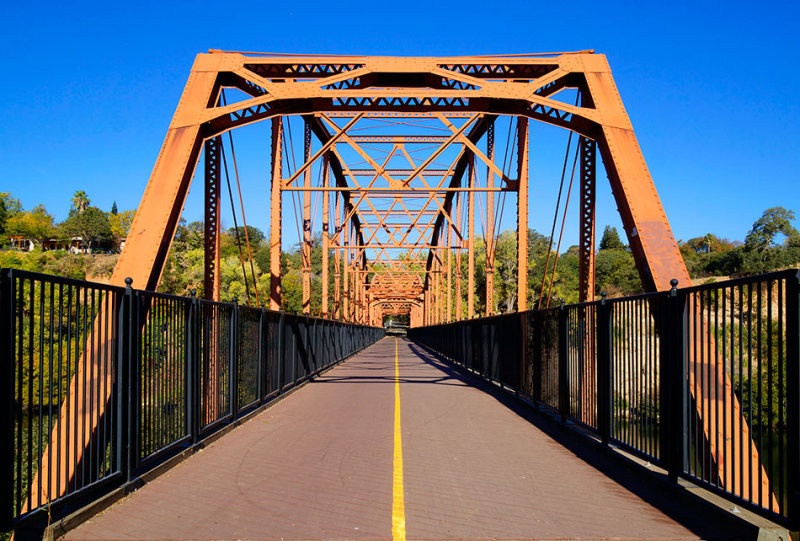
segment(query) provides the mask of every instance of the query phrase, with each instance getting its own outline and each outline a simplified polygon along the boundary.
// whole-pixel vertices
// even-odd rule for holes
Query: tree
[[[110,214],[115,215],[118,213],[118,209],[117,206],[116,201],[113,201],[112,206],[110,212]]]
[[[109,225],[111,229],[112,237],[117,248],[119,247],[121,243],[127,236],[131,226],[135,214],[134,210],[123,211],[122,213],[114,212],[112,207],[112,213],[108,215]]]
[[[252,249],[256,249],[264,242],[266,237],[260,229],[248,225],[246,228],[247,238],[245,234],[245,226],[240,226],[237,228],[229,228],[228,232],[235,240],[238,231],[240,242],[244,248],[248,237]]]
[[[110,242],[113,238],[113,234],[106,214],[96,207],[86,207],[83,212],[79,211],[68,218],[62,225],[62,229],[65,234],[70,237],[80,237],[81,241],[90,253],[97,244],[104,242]]]
[[[79,190],[74,193],[72,200],[72,212],[83,213],[87,208],[90,203],[90,200],[87,194],[83,190]]]
[[[761,217],[754,223],[752,228],[746,237],[742,252],[742,269],[746,272],[758,273],[765,272],[794,263],[795,256],[793,247],[800,244],[800,233],[791,223],[795,216],[793,211],[780,207],[773,207],[764,211]],[[785,239],[779,245],[778,240],[782,235]]]
[[[599,246],[599,250],[624,250],[625,246],[620,239],[619,235],[615,227],[610,226],[606,226],[603,233]]]
[[[48,213],[43,205],[39,205],[30,211],[22,211],[6,221],[6,230],[8,235],[18,235],[32,240],[36,243],[42,245],[44,241],[48,240],[56,235],[56,229],[54,225],[53,217]]]
[[[736,249],[739,243],[709,233],[704,236],[692,238],[684,242],[679,240],[679,248],[691,277],[707,276],[711,275],[720,276],[740,272],[741,260],[741,251]]]
[[[623,250],[600,250],[596,257],[596,288],[597,292],[605,291],[612,296],[636,294],[642,291],[641,281],[631,254]]]
[[[267,244],[259,248],[253,255],[254,260],[258,267],[261,273],[270,273],[270,261],[271,259],[270,248]]]
[[[7,221],[22,212],[22,207],[20,201],[7,192],[0,192],[0,243],[3,243],[3,238],[6,234],[6,225]]]
[[[495,255],[495,303],[502,308],[505,313],[516,311],[517,291],[517,244],[516,231],[509,230],[502,233],[496,238]]]
[[[187,225],[185,220],[182,217],[177,228],[172,247],[171,252],[179,252],[191,250],[199,248],[203,248],[204,242],[204,227],[203,222],[197,221],[192,222]]]

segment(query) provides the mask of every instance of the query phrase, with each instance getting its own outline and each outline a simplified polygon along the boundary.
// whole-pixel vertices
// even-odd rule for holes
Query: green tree
[[[253,250],[257,249],[261,244],[265,242],[265,234],[259,229],[250,225],[246,226],[247,238],[245,234],[245,226],[240,226],[237,228],[231,228],[227,231],[235,240],[237,231],[238,232],[240,241],[244,249],[246,245],[246,239],[249,238],[250,245]]]
[[[746,237],[742,251],[742,270],[746,272],[759,273],[766,272],[784,266],[796,263],[795,247],[800,245],[800,233],[791,223],[795,216],[793,211],[780,207],[774,207],[764,211],[761,217],[754,223],[752,228]],[[777,242],[783,236],[783,243]]]
[[[85,248],[91,253],[93,248],[100,243],[113,240],[113,234],[106,214],[96,207],[87,207],[82,211],[74,212],[62,225],[62,231],[69,237],[79,237]]]
[[[113,201],[112,206],[110,212],[111,215],[116,215],[118,212],[116,201]]]
[[[6,230],[8,235],[19,235],[32,240],[41,246],[43,242],[52,238],[57,234],[52,215],[48,213],[43,205],[38,205],[30,211],[22,211],[6,221]]]
[[[20,201],[7,192],[0,192],[0,246],[3,246],[6,242],[7,238],[6,229],[6,223],[11,218],[22,212],[22,207]]]
[[[599,246],[599,250],[624,250],[625,246],[620,239],[620,237],[615,227],[610,226],[606,226],[603,233]]]
[[[127,236],[133,221],[135,214],[134,210],[123,211],[122,213],[114,212],[112,207],[112,212],[107,216],[113,239],[116,248],[119,248],[120,244]]]
[[[503,312],[508,313],[516,311],[517,291],[517,244],[516,231],[509,230],[502,233],[496,238],[495,257],[495,303]]]
[[[641,282],[632,255],[624,250],[602,250],[597,253],[595,262],[596,266],[596,293],[604,291],[613,296],[636,294],[642,291]]]
[[[194,249],[203,248],[204,242],[204,229],[203,222],[195,221],[187,224],[185,220],[181,219],[177,228],[172,247],[172,251],[180,252]]]
[[[685,264],[692,277],[712,276],[721,276],[741,272],[741,251],[736,249],[739,243],[709,233],[704,236],[692,238],[684,242],[679,240],[679,248]]]
[[[90,203],[90,199],[84,190],[79,190],[75,192],[73,197],[71,201],[72,203],[72,208],[71,212],[83,213],[88,207]]]
[[[254,260],[260,271],[264,274],[269,274],[270,270],[270,259],[271,261],[270,247],[267,245],[262,245],[253,255]]]

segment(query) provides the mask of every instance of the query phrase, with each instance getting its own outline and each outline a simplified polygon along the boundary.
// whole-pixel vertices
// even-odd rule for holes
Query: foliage
[[[718,332],[717,341],[722,344],[721,336],[727,334],[735,357],[742,357],[742,373],[734,374],[735,391],[740,401],[743,413],[751,427],[759,427],[766,429],[782,427],[786,422],[787,379],[786,374],[786,354],[781,347],[781,343],[777,338],[780,334],[780,321],[773,320],[749,329],[737,322],[726,325]],[[741,352],[738,345],[741,337],[745,346]],[[758,316],[752,313],[753,318]]]
[[[246,239],[249,238],[251,248],[262,244],[266,239],[264,233],[258,228],[249,225],[245,228],[243,225],[236,228],[230,228],[228,232],[235,238],[237,231],[240,239],[240,241],[244,247],[246,244]]]
[[[123,240],[127,237],[135,215],[135,211],[131,210],[124,211],[121,213],[115,211],[115,207],[112,207],[112,212],[107,216],[112,237],[116,247],[118,248]]]
[[[516,310],[517,294],[517,278],[518,274],[517,263],[517,236],[515,231],[505,231],[496,238],[495,257],[495,298],[501,308],[501,312],[509,313]]]
[[[796,264],[800,259],[800,235],[792,225],[794,213],[781,207],[767,209],[748,234],[744,244],[708,233],[678,244],[691,276],[720,276],[746,272],[760,272]],[[268,302],[270,283],[270,241],[257,227],[247,226],[253,258],[252,270],[245,247],[245,228],[241,226],[220,231],[221,287],[222,301],[235,298],[247,303],[247,289],[251,291],[251,302],[255,303],[254,288],[258,289],[259,304]],[[562,253],[556,254],[545,235],[528,230],[528,307],[542,306],[578,302],[579,260],[577,246],[572,246]],[[184,295],[193,290],[204,296],[204,227],[202,222],[180,220],[160,284],[160,291]],[[61,235],[82,237],[90,249],[103,242],[112,242],[116,249],[128,233],[134,218],[134,211],[118,211],[115,202],[109,214],[91,206],[86,192],[75,191],[69,218],[61,226]],[[614,226],[605,226],[596,255],[596,295],[603,291],[613,296],[641,293],[642,287],[631,253]],[[512,312],[517,306],[517,233],[511,229],[497,235],[494,258],[495,312]],[[28,212],[22,210],[21,204],[7,192],[0,195],[0,227],[40,242],[59,235],[51,217],[41,205]],[[110,263],[62,256],[41,259],[10,255],[0,259],[3,265],[76,277],[108,275]],[[298,244],[281,254],[283,308],[295,312],[302,312],[302,247]],[[486,310],[486,242],[478,236],[475,248],[475,311],[479,314]],[[320,311],[322,255],[321,234],[312,239],[311,261],[312,311]],[[461,257],[462,306],[466,307],[467,256]],[[334,275],[334,259],[332,250],[329,259],[329,275]],[[241,257],[245,260],[246,282],[242,274]],[[455,283],[453,279],[451,297],[455,296]]]
[[[199,221],[192,222],[187,225],[185,220],[181,219],[174,238],[172,251],[182,252],[203,247],[204,238],[203,223]]]
[[[271,261],[270,247],[267,245],[262,245],[254,254],[254,260],[258,267],[261,273],[268,274],[270,271],[270,259]]]
[[[48,213],[43,205],[38,205],[30,211],[22,211],[7,220],[5,227],[8,235],[19,235],[33,240],[41,245],[45,241],[55,237],[57,232],[54,223],[53,217]]]
[[[761,273],[798,262],[800,254],[800,233],[790,223],[795,217],[793,211],[787,210],[782,207],[775,207],[766,210],[754,224],[751,230],[746,237],[743,248],[742,267],[745,272]],[[777,240],[781,235],[785,238],[784,242],[779,244]]]
[[[610,297],[635,294],[642,292],[641,282],[632,256],[628,251],[615,249],[615,250],[600,250],[596,255],[596,271],[595,275],[596,289],[598,293],[605,291]]]
[[[625,248],[615,227],[610,226],[606,226],[600,241],[599,250],[624,250]]]
[[[800,234],[791,223],[794,218],[794,212],[780,207],[775,207],[766,210],[754,224],[743,243],[720,238],[710,233],[702,237],[693,238],[679,244],[680,250],[688,269],[693,277],[716,276],[728,276],[742,273],[755,274],[795,265],[800,261]]]
[[[104,279],[110,277],[117,260],[118,255],[92,255],[72,254],[62,250],[45,252],[37,251],[29,252],[7,251],[0,251],[0,268],[11,268],[82,280],[87,279]]]
[[[80,237],[84,246],[91,252],[94,247],[101,243],[113,240],[113,235],[109,220],[105,213],[96,207],[87,207],[82,211],[73,213],[61,226],[64,234],[68,237]]]
[[[6,233],[6,225],[7,221],[22,212],[22,207],[20,201],[7,192],[0,192],[0,245],[4,244]]]
[[[83,213],[87,208],[90,203],[90,199],[84,190],[79,190],[75,192],[73,197],[71,201],[72,205],[71,214],[74,212]]]

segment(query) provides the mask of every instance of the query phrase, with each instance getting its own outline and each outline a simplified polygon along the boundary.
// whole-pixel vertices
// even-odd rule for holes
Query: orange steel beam
[[[446,286],[447,289],[446,294],[446,303],[445,318],[448,323],[452,321],[452,270],[452,255],[453,257],[451,242],[451,236],[450,229],[447,229],[446,242],[447,257]]]
[[[343,299],[343,310],[342,319],[345,321],[352,321],[350,309],[351,304],[350,293],[350,263],[350,256],[351,250],[348,249],[343,252],[343,273],[342,277],[343,289],[342,295]],[[349,222],[340,224],[343,229],[343,239],[342,243],[345,247],[349,245],[349,236],[352,225]],[[346,206],[344,206],[342,210],[346,212]]]
[[[518,163],[517,170],[518,186],[517,209],[517,310],[521,312],[527,310],[528,272],[528,185],[529,155],[528,151],[529,141],[528,119],[521,116],[518,120],[518,130],[517,149]]]
[[[311,193],[309,189],[311,186],[311,168],[309,167],[304,170],[304,187],[306,188],[303,194],[302,251],[302,312],[306,315],[310,314],[311,310],[311,253],[312,249],[311,226]],[[311,141],[311,133],[310,124],[306,121],[304,124],[304,140],[303,144],[304,154],[304,161],[308,162],[310,153]]]
[[[472,189],[445,187],[426,187],[424,186],[404,189],[381,187],[329,187],[327,190],[320,187],[311,187],[308,191],[337,191],[357,193],[366,192],[368,193],[381,194],[385,197],[395,197],[400,194],[405,198],[425,198],[427,193],[464,192],[474,191],[475,192],[499,192],[516,191],[507,188],[499,187],[488,188],[484,187],[476,187]],[[291,187],[283,189],[285,191],[306,191],[305,187]]]
[[[455,320],[457,321],[463,319],[462,293],[461,274],[461,259],[463,242],[457,246],[455,253],[455,290],[454,294],[455,298]],[[461,223],[463,196],[462,194],[457,194],[456,211],[457,221],[460,225]]]
[[[270,310],[281,310],[281,258],[282,240],[281,236],[282,204],[281,182],[282,172],[282,148],[283,132],[282,123],[279,118],[273,118],[271,129],[272,165],[271,186],[270,190],[271,198],[270,234]]]
[[[337,249],[335,249],[333,254],[334,258],[334,318],[338,320],[342,318],[341,301],[341,267],[342,253]],[[335,198],[334,219],[334,229],[338,230],[340,224],[341,212],[340,204],[341,198],[334,194]],[[336,241],[332,241],[334,249],[339,247]]]
[[[492,191],[485,194],[486,200],[486,219],[485,242],[486,259],[485,274],[485,315],[490,316],[494,314],[494,260],[495,248],[494,225],[494,199]],[[492,161],[494,154],[494,122],[491,122],[487,130],[487,157]],[[493,187],[494,173],[491,168],[487,167],[487,174],[486,178],[487,188]]]
[[[323,192],[322,197],[322,260],[321,279],[322,283],[321,302],[321,313],[322,317],[327,318],[329,314],[329,253],[330,249],[329,244],[329,230],[330,198],[331,192]],[[322,179],[322,185],[324,189],[328,186],[328,156],[326,154],[323,160]]]
[[[580,196],[580,225],[579,232],[580,236],[579,243],[579,302],[593,301],[595,294],[595,190],[596,170],[595,166],[596,154],[596,143],[589,139],[581,137],[579,142],[580,148],[581,175]]]
[[[476,197],[475,192],[469,192],[468,197],[468,228],[469,232],[468,245],[468,255],[467,270],[468,274],[467,297],[467,318],[470,319],[474,318],[475,312],[475,302],[474,298],[475,290],[475,278],[474,274],[475,266],[475,209]],[[474,160],[470,160],[469,165],[469,186],[473,187],[475,183],[475,173]]]
[[[205,142],[205,190],[204,250],[204,289],[203,294],[204,298],[218,302],[220,298],[220,225],[219,220],[220,204],[220,157],[221,137],[214,137]]]

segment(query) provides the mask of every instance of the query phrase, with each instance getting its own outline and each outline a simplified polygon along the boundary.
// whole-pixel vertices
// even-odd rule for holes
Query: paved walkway
[[[395,338],[386,338],[278,403],[67,535],[68,540],[177,539],[392,539],[395,401]],[[405,525],[407,539],[594,539],[598,538],[659,539],[726,538],[736,533],[707,516],[697,517],[696,512],[628,470],[613,467],[611,458],[589,446],[570,447],[570,436],[559,437],[560,429],[526,414],[437,361],[411,342],[397,340],[400,384]]]

